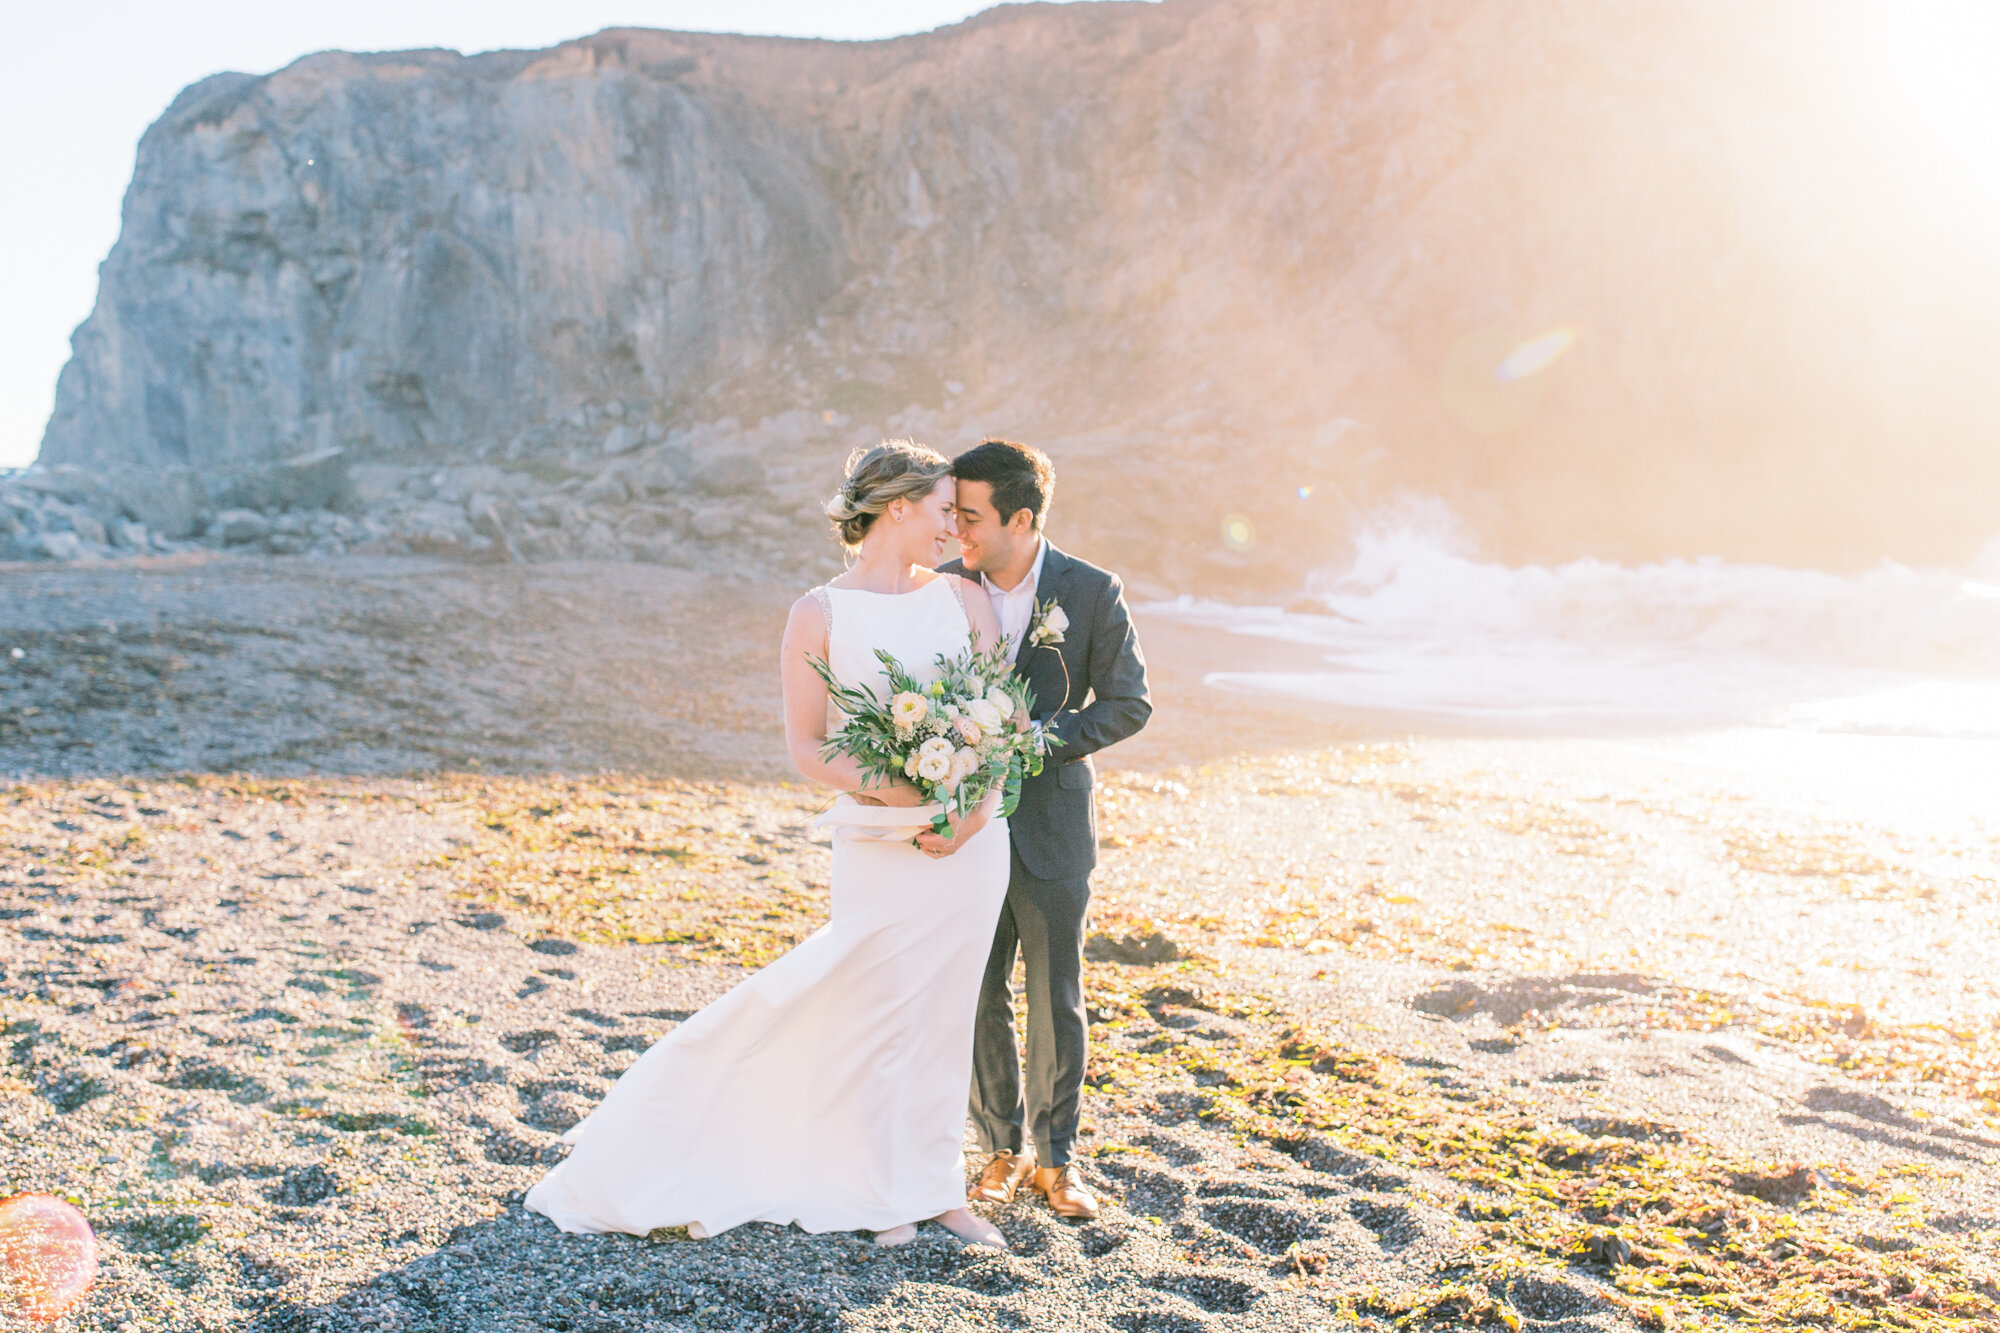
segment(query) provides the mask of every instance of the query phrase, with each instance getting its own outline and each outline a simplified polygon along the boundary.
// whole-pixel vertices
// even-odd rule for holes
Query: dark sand
[[[1160,710],[1146,734],[1105,758],[1087,1171],[1111,1201],[1101,1222],[1077,1228],[1025,1203],[995,1211],[1015,1254],[966,1252],[934,1227],[902,1251],[753,1225],[719,1240],[562,1237],[518,1206],[556,1141],[644,1044],[812,927],[823,907],[825,851],[802,834],[812,797],[782,780],[770,654],[791,590],[631,566],[218,559],[146,569],[0,569],[0,772],[17,778],[0,807],[0,994],[4,1184],[75,1196],[101,1233],[105,1275],[70,1323],[87,1329],[1287,1329],[1419,1322],[1570,1329],[1694,1325],[1719,1310],[1771,1327],[1838,1307],[1911,1327],[1973,1327],[1993,1317],[2000,1111],[1991,948],[2000,907],[2000,849],[1989,826],[1958,820],[1919,829],[1675,757],[1672,742],[1379,737],[1335,715],[1203,690],[1204,671],[1299,661],[1298,652],[1141,617]],[[1138,962],[1156,931],[1183,956]]]

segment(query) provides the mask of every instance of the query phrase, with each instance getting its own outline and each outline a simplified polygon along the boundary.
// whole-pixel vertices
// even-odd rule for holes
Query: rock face
[[[493,482],[451,501],[374,473],[379,500],[458,506],[384,531],[595,555],[748,530],[697,510],[795,470],[800,493],[827,482],[847,445],[901,427],[945,445],[989,431],[1046,442],[1074,475],[1116,478],[1127,513],[1073,530],[1081,545],[1150,544],[1167,579],[1215,555],[1221,517],[1246,513],[1288,562],[1311,561],[1357,506],[1404,485],[1443,491],[1487,534],[1528,553],[1959,559],[1987,535],[2000,465],[1980,443],[2000,421],[1977,364],[2000,268],[1970,222],[1937,209],[1887,146],[1839,136],[1852,84],[1835,60],[1860,18],[1796,1],[1731,14],[1671,4],[1172,0],[1003,8],[928,35],[858,44],[614,30],[541,52],[316,54],[270,76],[221,74],[188,88],[143,139],[118,241],[60,384],[42,464],[199,479],[204,510],[368,509],[343,488],[372,465],[427,478],[475,463],[581,483],[587,522]],[[203,518],[122,509],[172,541]],[[1302,486],[1324,498],[1308,517],[1287,508]],[[1548,333],[1547,357],[1508,354]]]

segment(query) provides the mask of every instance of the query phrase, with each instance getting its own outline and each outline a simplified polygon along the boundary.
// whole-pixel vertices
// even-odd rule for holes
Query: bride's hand
[[[853,799],[864,805],[902,808],[913,807],[924,803],[923,793],[913,784],[899,779],[889,786],[864,789],[851,793]]]
[[[927,830],[913,839],[916,846],[930,856],[940,858],[953,854],[986,826],[997,807],[1000,794],[997,789],[969,814],[961,815],[954,812],[947,815],[953,831],[949,838]]]
[[[949,838],[928,830],[915,837],[914,842],[918,849],[937,859],[953,855],[986,822],[978,811],[963,817],[954,814],[949,816],[953,832]]]

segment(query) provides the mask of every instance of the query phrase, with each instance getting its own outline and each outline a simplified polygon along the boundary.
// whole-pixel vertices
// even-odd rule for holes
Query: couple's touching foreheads
[[[1152,712],[1144,664],[1118,576],[1062,552],[1045,535],[1057,478],[1048,457],[1026,445],[991,438],[953,459],[906,440],[857,451],[826,511],[851,562],[843,574],[797,600],[784,631],[780,663],[788,750],[802,775],[838,794],[821,821],[832,828],[831,916],[820,930],[656,1042],[627,1070],[593,1113],[563,1136],[571,1151],[529,1192],[527,1204],[567,1231],[644,1233],[677,1225],[705,1237],[749,1221],[874,1232],[879,1243],[900,1244],[933,1219],[970,1242],[1006,1247],[1005,1237],[967,1203],[1008,1201],[1030,1190],[1062,1217],[1095,1218],[1099,1206],[1074,1157],[1087,1043],[1081,952],[1096,850],[1093,754],[1141,730]],[[907,766],[873,764],[857,735],[874,699],[884,702],[878,747],[910,741]],[[1013,981],[1018,957],[1026,966],[1026,1033],[1017,1039]],[[969,1110],[982,1168],[968,1191],[962,1148]],[[1036,756],[1008,771],[1009,754]]]

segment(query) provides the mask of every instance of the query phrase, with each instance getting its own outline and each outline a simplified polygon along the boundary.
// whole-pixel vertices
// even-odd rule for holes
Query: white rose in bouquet
[[[984,701],[995,710],[998,715],[1004,719],[1015,712],[1017,705],[1013,697],[997,685],[987,691]]]
[[[1001,728],[1008,710],[997,708],[986,698],[977,698],[970,701],[966,706],[965,712],[978,726],[985,735],[995,735]]]
[[[981,764],[980,757],[974,749],[967,747],[956,751],[951,760],[951,773],[953,782],[960,782],[978,770]]]
[[[949,753],[926,752],[919,755],[917,761],[917,775],[930,782],[942,783],[950,779],[953,768],[953,761]]]

